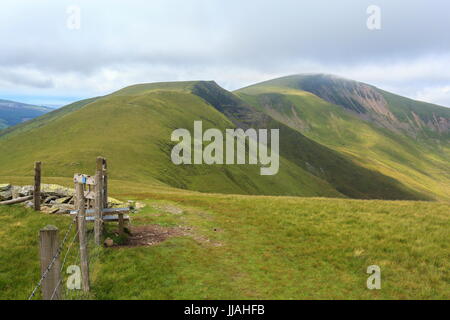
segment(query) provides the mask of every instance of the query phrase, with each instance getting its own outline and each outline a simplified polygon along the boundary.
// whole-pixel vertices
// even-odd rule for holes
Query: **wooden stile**
[[[15,204],[22,203],[26,201],[34,199],[34,195],[32,196],[27,196],[13,199],[0,202],[0,205],[10,205]]]
[[[118,221],[119,235],[123,236],[124,234],[124,217],[123,213],[119,213],[118,216]]]
[[[107,208],[108,206],[108,177],[107,166],[107,162],[106,158],[103,158],[103,208]]]
[[[34,170],[35,172],[34,187],[34,191],[33,195],[34,199],[34,210],[36,211],[40,211],[41,205],[41,162],[35,162]]]
[[[89,185],[95,185],[96,183],[95,177],[89,176],[90,175],[80,174],[75,174],[74,177],[74,183],[79,183]]]
[[[88,249],[87,244],[86,225],[85,216],[86,209],[85,207],[84,188],[83,184],[77,183],[75,184],[77,204],[78,213],[77,217],[78,231],[78,235],[80,251],[81,277],[82,275],[82,287],[84,291],[90,291],[89,276]]]
[[[95,198],[94,203],[95,217],[94,232],[95,242],[97,245],[101,245],[101,238],[103,226],[102,217],[103,203],[103,199],[102,195],[103,191],[103,158],[97,157],[96,165],[95,186]]]

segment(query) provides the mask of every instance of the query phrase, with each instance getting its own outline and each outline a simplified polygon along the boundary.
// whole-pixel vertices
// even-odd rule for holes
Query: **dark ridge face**
[[[347,109],[364,114],[369,112],[372,104],[377,104],[381,106],[385,106],[386,102],[381,95],[371,86],[353,81],[336,78],[324,75],[314,75],[299,80],[298,87],[306,91],[310,92],[331,103],[342,106]]]
[[[328,182],[337,190],[348,197],[364,199],[393,199],[416,200],[431,200],[428,197],[409,189],[397,181],[380,173],[361,167],[334,151],[314,141],[258,110],[235,95],[218,86],[215,82],[199,82],[194,87],[192,92],[210,104],[217,110],[227,116],[237,127],[246,129],[251,127],[255,129],[279,129],[280,139],[280,156],[294,163],[310,173]]]
[[[191,92],[203,99],[210,104],[217,110],[227,116],[237,127],[245,129],[254,126],[254,124],[259,124],[266,123],[270,118],[263,113],[258,111],[251,106],[247,104],[230,92],[222,88],[213,81],[206,82],[205,80],[196,84]]]

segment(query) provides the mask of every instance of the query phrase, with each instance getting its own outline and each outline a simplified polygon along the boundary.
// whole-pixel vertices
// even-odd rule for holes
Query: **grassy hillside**
[[[449,203],[305,198],[204,194],[157,187],[147,189],[129,184],[125,190],[114,182],[112,188],[129,194],[113,194],[121,199],[139,199],[149,205],[140,212],[132,216],[132,226],[155,226],[162,228],[180,230],[180,233],[158,244],[147,246],[92,251],[91,268],[91,293],[88,299],[447,299],[450,288],[449,241]],[[2,225],[0,259],[8,262],[0,265],[0,299],[26,299],[39,278],[38,241],[38,230],[47,224],[54,224],[64,231],[69,223],[69,217],[41,214],[18,207],[0,207],[0,221]],[[382,290],[370,290],[366,289],[367,267],[374,264],[381,266]],[[75,257],[69,256],[67,261],[72,264]],[[140,189],[141,193],[129,192]],[[69,293],[68,298],[77,296]]]
[[[307,91],[296,89],[292,86],[293,76],[286,79],[280,79],[263,83],[239,90],[235,93],[245,101],[267,114],[311,139],[329,147],[352,159],[362,166],[391,177],[413,189],[436,199],[450,199],[450,148],[449,141],[445,139],[445,133],[440,134],[429,129],[423,129],[421,138],[414,138],[407,134],[361,119],[354,111],[349,112],[346,108],[330,103]],[[397,104],[391,99],[387,100],[399,109],[403,108],[401,104]],[[426,133],[433,132],[433,136],[427,138]],[[422,109],[422,114],[427,113]],[[434,112],[433,108],[430,113]]]
[[[432,141],[439,145],[441,141],[447,144],[447,147],[450,140],[450,108],[448,108],[432,104],[418,101],[407,98],[378,89],[385,99],[395,117],[405,123],[409,124],[421,133],[417,137],[422,142]]]
[[[111,178],[158,185],[163,184],[179,188],[210,192],[249,194],[318,196],[390,199],[427,199],[427,197],[384,175],[359,166],[338,153],[311,140],[296,131],[251,107],[234,95],[211,82],[178,82],[135,85],[106,96],[78,102],[25,124],[6,131],[0,137],[0,176],[22,176],[31,174],[32,161],[38,159],[44,162],[45,175],[52,177],[70,177],[76,172],[91,172],[93,159],[100,154],[106,157],[115,165],[111,169]],[[194,120],[202,120],[204,129],[217,128],[223,131],[227,128],[244,127],[249,124],[256,128],[280,128],[281,157],[279,174],[272,176],[260,176],[259,166],[249,165],[191,165],[175,166],[170,159],[170,152],[175,143],[170,141],[171,132],[178,128],[187,128],[192,132]]]
[[[0,120],[0,131],[8,127],[8,124],[7,126],[6,121],[2,120]]]
[[[331,150],[315,142],[271,115],[258,110],[235,95],[221,88],[213,82],[203,82],[195,87],[193,92],[201,97],[229,118],[236,126],[244,128],[264,128],[280,130],[280,155],[300,167],[314,175],[325,180],[341,193],[352,198],[399,199],[428,199],[428,197],[413,191],[397,181],[378,172],[361,167],[351,161],[345,156]]]
[[[225,116],[188,90],[192,83],[147,85],[127,88],[112,95],[70,106],[35,121],[28,125],[9,132],[0,137],[0,158],[3,165],[0,169],[0,176],[18,176],[31,174],[30,165],[35,158],[44,162],[45,176],[70,177],[76,172],[91,172],[93,159],[100,154],[108,158],[113,164],[110,174],[112,179],[128,180],[153,184],[164,184],[182,188],[213,192],[256,194],[282,194],[315,196],[343,196],[325,181],[282,158],[280,173],[274,176],[260,176],[258,166],[243,165],[229,166],[224,165],[202,166],[193,165],[175,166],[170,159],[170,150],[175,143],[170,141],[171,131],[177,128],[185,128],[192,130],[194,120],[203,120],[204,129],[213,127],[222,129],[235,127]]]
[[[142,201],[147,206],[131,216],[131,229],[136,230],[152,230],[149,242],[113,248],[94,247],[91,239],[89,246],[92,291],[87,295],[65,292],[66,298],[107,299],[447,299],[450,291],[449,227],[450,219],[450,149],[446,137],[444,115],[432,107],[429,114],[411,100],[382,92],[367,92],[370,99],[361,99],[349,90],[334,103],[323,98],[332,91],[320,89],[317,94],[295,87],[298,79],[289,76],[287,84],[279,80],[253,86],[231,93],[208,81],[142,84],[128,87],[106,96],[80,101],[35,119],[0,132],[0,183],[31,184],[33,161],[43,160],[43,182],[72,186],[73,173],[93,173],[96,156],[108,157],[111,196],[121,199]],[[172,130],[179,128],[193,129],[193,120],[203,120],[203,128],[275,128],[280,130],[280,172],[274,176],[260,176],[259,166],[243,165],[174,165],[169,158],[174,143],[169,140]],[[71,221],[69,216],[38,213],[20,206],[0,206],[0,260],[8,262],[0,264],[0,299],[26,299],[39,279],[38,230],[48,224],[56,225],[63,233]],[[391,111],[401,123],[409,122],[413,111],[420,119],[402,129],[378,113],[380,104],[372,103],[384,96]],[[367,290],[367,267],[371,265],[381,266],[382,290]],[[114,234],[116,224],[109,223],[106,231],[117,243],[124,240]],[[67,256],[67,264],[78,264],[75,250]],[[396,201],[374,200],[352,200],[347,197],[359,198],[404,199]],[[404,201],[437,199],[442,201]],[[92,239],[91,225],[87,236]]]
[[[0,137],[4,136],[8,136],[8,137],[32,130],[33,129],[44,126],[48,123],[56,119],[63,117],[68,114],[81,108],[90,103],[94,101],[99,98],[92,98],[75,102],[64,107],[59,109],[54,110],[39,117],[33,119],[24,123],[18,124],[5,130],[0,132]]]

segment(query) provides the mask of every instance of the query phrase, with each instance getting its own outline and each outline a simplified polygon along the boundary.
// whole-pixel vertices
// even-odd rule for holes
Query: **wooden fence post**
[[[87,209],[91,209],[92,205],[92,201],[91,199],[87,199]],[[87,185],[87,189],[89,189],[86,191],[91,192],[92,190],[91,185]]]
[[[58,233],[58,229],[54,226],[49,225],[40,230],[40,254],[41,274],[42,276],[52,262],[58,251],[59,244]],[[61,265],[59,255],[55,260],[51,268],[48,272],[42,283],[42,296],[44,300],[61,300],[61,295],[60,289],[61,285],[61,278],[60,271]]]
[[[34,196],[34,210],[36,211],[40,211],[41,205],[41,162],[35,162],[34,171],[35,169],[34,189],[33,198]]]
[[[107,163],[107,159],[105,158],[103,158],[103,208],[107,208],[108,206],[108,180]]]
[[[118,221],[119,233],[122,237],[124,234],[124,218],[122,213],[118,213]]]
[[[79,241],[79,229],[78,214],[75,217],[75,224],[76,230],[75,228],[76,235],[75,239],[78,243]],[[76,206],[75,208],[77,210],[78,210]]]
[[[75,183],[77,205],[76,209],[78,210],[77,218],[78,228],[78,234],[80,250],[80,261],[81,267],[82,285],[83,291],[90,291],[89,276],[88,249],[87,248],[86,223],[85,204],[84,190],[83,185],[79,183]]]
[[[97,245],[101,245],[101,238],[103,226],[102,222],[103,196],[102,198],[103,186],[103,158],[97,157],[96,165],[95,186],[95,221],[94,226],[95,238],[95,242]]]

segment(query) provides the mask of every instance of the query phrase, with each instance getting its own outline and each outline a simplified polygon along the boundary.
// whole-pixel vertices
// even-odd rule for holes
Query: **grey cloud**
[[[363,0],[315,1],[282,0],[274,1],[248,0],[244,1],[194,0],[125,1],[111,0],[99,0],[93,1],[69,0],[5,0],[0,6],[5,18],[0,21],[0,68],[10,70],[11,74],[0,76],[3,81],[12,84],[45,88],[66,96],[85,91],[87,95],[98,91],[115,89],[131,81],[146,82],[163,80],[214,79],[231,89],[270,77],[303,72],[318,72],[337,73],[388,88],[397,88],[411,96],[417,96],[420,89],[444,87],[450,83],[450,70],[447,57],[450,53],[449,20],[450,3],[438,0],[422,1]],[[382,30],[371,31],[366,28],[366,9],[371,3],[381,7]],[[69,30],[66,25],[68,5],[79,5],[81,9],[81,30]],[[25,75],[15,70],[31,69],[35,78],[19,79]],[[436,56],[434,65],[426,66],[432,58]]]
[[[9,70],[4,68],[0,68],[0,82],[5,86],[11,86],[9,87],[18,86],[22,86],[38,88],[50,88],[54,87],[54,83],[51,79],[40,74],[36,72],[29,72],[29,70]]]

